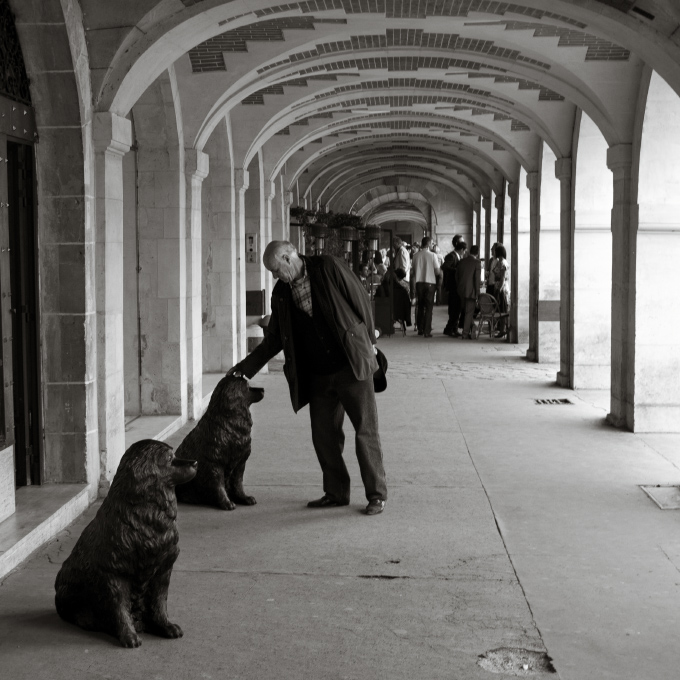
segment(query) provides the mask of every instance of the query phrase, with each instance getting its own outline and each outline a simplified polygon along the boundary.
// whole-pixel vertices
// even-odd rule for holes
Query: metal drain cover
[[[568,399],[535,399],[535,404],[540,405],[570,405],[573,403]]]
[[[556,673],[549,656],[543,652],[518,648],[509,648],[505,647],[489,651],[481,655],[477,663],[484,669],[493,673],[521,677],[528,677]]]
[[[657,504],[660,509],[665,510],[680,509],[680,486],[674,485],[640,485],[641,489]]]

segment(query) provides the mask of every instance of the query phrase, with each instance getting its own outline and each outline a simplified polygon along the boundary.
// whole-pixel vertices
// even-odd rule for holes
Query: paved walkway
[[[294,416],[280,371],[253,380],[267,389],[264,402],[254,405],[254,451],[246,472],[246,486],[259,503],[230,512],[180,505],[180,555],[170,584],[169,613],[186,634],[172,642],[144,634],[142,648],[123,650],[108,636],[88,633],[62,622],[55,613],[53,582],[60,565],[96,507],[4,581],[0,589],[0,677],[9,679],[298,680],[469,680],[519,677],[558,677],[564,680],[677,680],[677,629],[680,607],[680,514],[658,509],[637,485],[680,483],[680,437],[667,435],[641,437],[605,427],[601,394],[580,395],[554,387],[555,366],[530,365],[521,358],[522,348],[493,341],[468,342],[438,335],[428,340],[410,333],[405,337],[382,338],[380,344],[390,362],[388,391],[377,397],[390,495],[384,515],[365,517],[362,486],[354,486],[351,506],[324,510],[307,510],[305,502],[321,495],[320,475],[311,444],[307,409]],[[479,665],[479,655],[502,647],[548,652],[558,675],[524,670],[495,674]],[[353,481],[360,482],[350,435],[346,453]],[[535,399],[566,399],[572,405],[537,405]],[[443,328],[442,309],[436,309],[435,328]],[[186,433],[186,428],[169,440],[176,445]]]

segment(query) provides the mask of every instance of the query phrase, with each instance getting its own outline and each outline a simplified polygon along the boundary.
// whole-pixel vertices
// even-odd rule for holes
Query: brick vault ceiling
[[[395,164],[384,163],[383,175],[429,174],[438,181],[430,163],[418,162],[419,150],[468,171],[467,182],[479,196],[498,186],[499,177],[516,180],[519,165],[530,171],[537,168],[543,141],[559,156],[569,156],[575,115],[580,108],[596,122],[610,145],[631,139],[635,101],[643,60],[612,16],[639,23],[641,32],[655,30],[665,37],[674,33],[680,20],[678,0],[530,0],[511,2],[492,0],[314,0],[286,3],[253,0],[244,13],[244,5],[216,0],[180,0],[173,3],[139,0],[127,23],[134,26],[144,25],[145,34],[161,40],[165,25],[177,32],[172,40],[187,47],[174,57],[187,145],[204,146],[217,122],[228,112],[235,135],[235,162],[245,168],[261,148],[288,177],[308,185],[319,172],[332,176],[334,163],[350,150],[358,155],[377,149],[393,149]],[[93,54],[107,21],[91,19],[100,0],[81,0],[91,24],[87,42]],[[182,21],[197,22],[182,35]],[[117,31],[127,21],[117,15]],[[584,11],[583,4],[602,10]]]

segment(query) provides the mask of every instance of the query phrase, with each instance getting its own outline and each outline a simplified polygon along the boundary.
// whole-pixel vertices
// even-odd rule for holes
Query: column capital
[[[572,175],[572,158],[569,157],[565,158],[560,158],[555,161],[555,172],[556,178],[560,180],[564,180],[571,179]]]
[[[193,148],[187,148],[185,151],[185,174],[189,176],[193,179],[203,180],[209,175],[209,158],[208,154]]]
[[[482,200],[482,206],[485,211],[489,210],[491,206],[491,201],[490,197],[483,197]]]
[[[240,168],[236,168],[234,173],[235,183],[235,187],[239,192],[245,192],[249,187],[249,173],[246,169]]]
[[[132,132],[131,121],[114,113],[108,112],[100,112],[93,115],[93,140],[96,153],[113,153],[122,156],[130,150],[132,143]]]
[[[527,188],[533,191],[537,190],[539,188],[539,184],[540,176],[538,172],[531,172],[527,174],[526,182]]]
[[[517,199],[519,195],[519,186],[517,182],[508,182],[507,189],[508,195],[513,201]]]
[[[632,164],[632,144],[619,144],[609,147],[607,154],[607,166],[612,171],[631,168]]]
[[[283,191],[283,200],[284,206],[288,207],[292,205],[293,199],[293,192],[289,191],[285,191],[284,193]]]

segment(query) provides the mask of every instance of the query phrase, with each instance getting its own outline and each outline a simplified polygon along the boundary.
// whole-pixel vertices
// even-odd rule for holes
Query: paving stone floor
[[[346,458],[354,484],[350,507],[308,510],[305,502],[321,495],[320,475],[311,443],[307,410],[293,415],[283,375],[275,370],[252,381],[266,388],[265,400],[254,406],[253,454],[246,470],[246,486],[259,503],[230,512],[180,505],[180,554],[171,581],[168,612],[186,633],[181,640],[164,640],[145,634],[139,650],[122,649],[113,638],[83,631],[59,620],[53,605],[53,579],[96,506],[4,580],[0,587],[0,677],[11,679],[101,679],[380,680],[469,680],[520,677],[558,677],[564,680],[669,680],[678,678],[675,645],[680,606],[680,514],[658,510],[637,485],[651,483],[680,483],[680,437],[668,435],[641,437],[605,426],[602,394],[577,394],[554,386],[555,367],[524,362],[523,348],[485,339],[475,343],[441,336],[426,339],[410,333],[379,340],[389,361],[388,390],[377,397],[390,496],[384,514],[373,518],[361,514],[365,504],[349,424]],[[505,647],[548,652],[558,673],[493,673],[479,666],[480,654]],[[569,398],[571,405],[537,405],[535,399]],[[443,308],[436,309],[434,329],[443,329]],[[189,425],[168,440],[176,445],[188,431]]]

